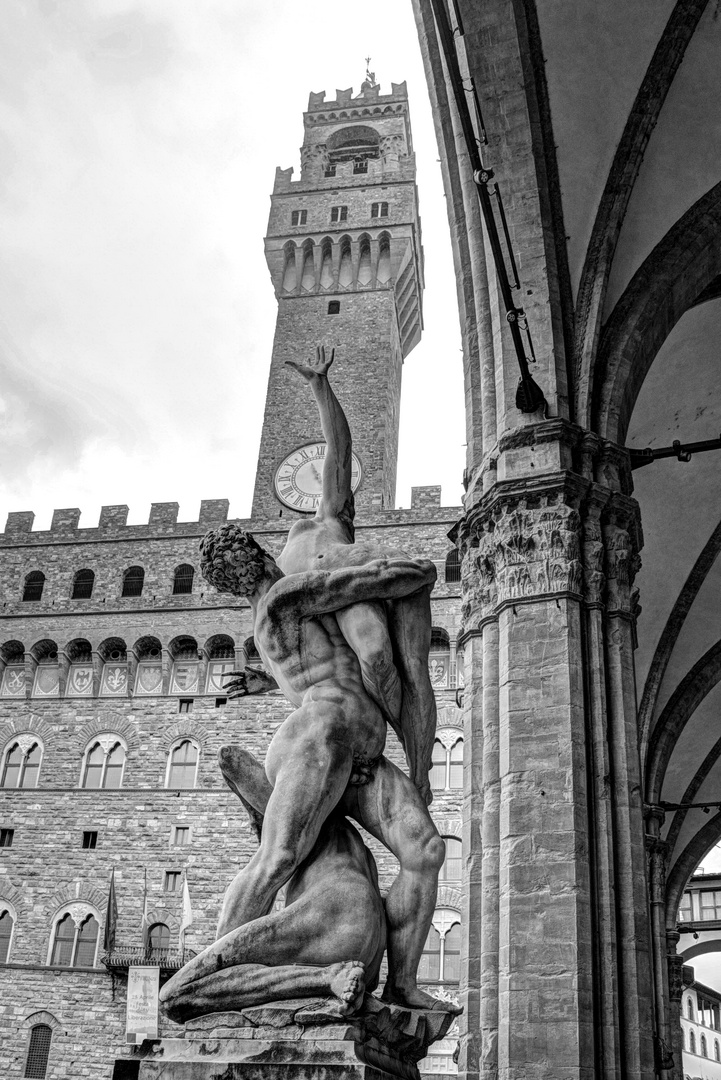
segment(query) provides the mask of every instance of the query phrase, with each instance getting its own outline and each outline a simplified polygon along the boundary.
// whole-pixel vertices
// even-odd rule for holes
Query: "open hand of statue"
[[[329,357],[327,357],[325,346],[319,345],[316,349],[316,355],[315,359],[311,358],[305,364],[290,360],[286,361],[286,365],[297,371],[306,381],[310,381],[318,377],[326,375],[334,359],[335,348],[331,349]]]
[[[278,688],[278,684],[272,676],[262,669],[249,667],[245,667],[242,671],[229,672],[228,675],[236,677],[224,684],[223,688],[230,698],[265,693]]]

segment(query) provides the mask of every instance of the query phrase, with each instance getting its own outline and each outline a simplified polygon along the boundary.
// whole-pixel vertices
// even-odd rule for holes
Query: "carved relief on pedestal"
[[[465,630],[474,628],[478,621],[505,602],[563,592],[581,593],[583,569],[580,559],[580,518],[577,510],[563,503],[551,503],[530,507],[521,499],[512,504],[495,508],[474,522],[471,534],[462,540],[464,555],[462,574],[464,589],[463,621]]]

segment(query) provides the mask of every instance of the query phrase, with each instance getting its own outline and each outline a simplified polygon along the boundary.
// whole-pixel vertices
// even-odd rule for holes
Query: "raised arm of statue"
[[[315,359],[310,359],[304,364],[287,360],[287,365],[295,370],[309,383],[319,409],[321,425],[327,448],[323,468],[322,497],[315,517],[320,520],[327,518],[341,518],[348,515],[351,497],[352,441],[350,429],[345,415],[327,378],[328,370],[333,362],[335,350],[331,350],[329,359],[324,346],[317,346]]]

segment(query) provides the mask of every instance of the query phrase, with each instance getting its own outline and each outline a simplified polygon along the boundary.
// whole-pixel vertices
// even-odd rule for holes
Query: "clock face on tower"
[[[314,512],[318,507],[322,492],[322,473],[326,450],[326,444],[322,441],[300,447],[287,456],[277,469],[274,480],[276,495],[288,508],[303,512]],[[359,459],[353,453],[352,463],[351,483],[353,492],[357,491],[361,478],[361,467]]]

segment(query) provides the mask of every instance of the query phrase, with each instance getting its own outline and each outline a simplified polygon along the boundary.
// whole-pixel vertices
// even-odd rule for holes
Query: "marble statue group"
[[[235,674],[227,689],[232,696],[260,693],[279,687],[295,708],[272,738],[264,765],[238,745],[222,748],[219,763],[226,781],[246,807],[260,839],[257,851],[229,885],[223,902],[216,941],[182,968],[160,991],[166,1014],[180,1022],[205,1014],[287,999],[312,998],[327,1018],[351,1016],[361,1008],[365,994],[377,988],[385,950],[389,964],[382,1000],[405,1008],[458,1010],[417,988],[417,970],[433,914],[444,845],[429,815],[429,774],[436,722],[435,700],[427,668],[431,632],[430,597],[436,575],[434,564],[382,546],[354,542],[350,427],[327,377],[334,355],[319,346],[312,361],[288,364],[309,386],[316,401],[327,446],[318,512],[295,522],[277,561],[240,528],[230,523],[208,534],[201,543],[202,574],[218,589],[248,598],[253,610],[255,644],[266,670],[249,667]],[[361,826],[397,857],[398,873],[386,896],[381,898],[374,858],[352,821]],[[407,758],[408,776],[384,756],[388,724],[397,733]],[[273,911],[277,892],[285,885],[285,907]]]

